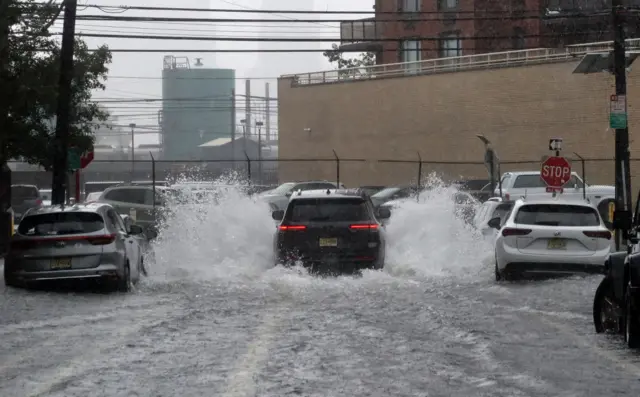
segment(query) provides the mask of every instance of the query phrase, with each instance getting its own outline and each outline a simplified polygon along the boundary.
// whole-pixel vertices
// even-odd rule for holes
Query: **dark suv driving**
[[[364,269],[382,269],[384,265],[386,244],[385,232],[380,220],[387,218],[391,215],[387,209],[375,210],[369,197],[359,190],[337,189],[294,192],[285,211],[279,210],[272,213],[273,220],[280,221],[274,240],[276,264],[293,265],[297,261],[301,261],[304,266],[313,272],[354,273]]]

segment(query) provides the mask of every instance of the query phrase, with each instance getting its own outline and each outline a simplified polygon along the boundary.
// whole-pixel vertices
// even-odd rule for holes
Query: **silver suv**
[[[137,185],[118,185],[104,190],[97,201],[107,203],[114,207],[119,214],[124,215],[128,215],[134,223],[141,225],[147,231],[151,232],[150,238],[153,238],[157,232],[157,226],[161,219],[162,213],[171,198],[179,193],[177,190],[172,189],[162,186],[156,186],[156,196],[154,201],[153,189],[151,186]]]

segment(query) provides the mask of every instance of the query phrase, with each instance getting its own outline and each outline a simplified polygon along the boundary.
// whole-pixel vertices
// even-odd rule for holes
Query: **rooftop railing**
[[[550,63],[574,60],[587,53],[608,51],[612,49],[612,41],[571,45],[561,49],[543,48],[480,54],[455,57],[432,59],[413,62],[387,64],[350,68],[280,76],[284,79],[292,79],[292,86],[300,86],[337,83],[349,81],[368,80],[385,78],[446,73],[471,70],[488,69]],[[640,47],[640,39],[627,39],[627,49],[636,49]]]

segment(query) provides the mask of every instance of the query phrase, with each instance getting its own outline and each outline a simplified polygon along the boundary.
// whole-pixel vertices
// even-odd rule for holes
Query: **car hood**
[[[394,199],[396,200],[391,200],[387,201],[380,205],[380,207],[396,208],[400,206],[409,199]]]
[[[587,187],[587,191],[590,193],[606,193],[615,194],[615,188],[614,186],[606,185],[592,185]]]
[[[257,195],[257,198],[268,201],[271,201],[281,199],[285,197],[285,196],[267,193],[262,193]]]

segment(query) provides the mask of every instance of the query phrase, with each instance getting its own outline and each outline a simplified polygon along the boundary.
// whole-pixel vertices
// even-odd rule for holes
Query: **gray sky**
[[[193,65],[197,56],[208,67],[236,69],[236,91],[244,94],[244,78],[252,79],[252,95],[264,95],[264,82],[270,82],[272,96],[277,96],[275,78],[284,74],[324,70],[332,68],[320,53],[198,53],[197,49],[225,49],[294,48],[317,49],[329,48],[332,43],[271,43],[131,39],[96,38],[84,38],[91,49],[105,42],[112,49],[136,48],[165,49],[185,48],[194,49],[194,53],[114,53],[106,91],[96,93],[94,99],[120,99],[161,98],[162,86],[161,74],[163,55],[188,56]],[[109,14],[94,8],[83,9],[81,4],[149,6],[225,9],[276,9],[320,11],[359,11],[372,10],[373,0],[153,0],[131,0],[127,2],[120,0],[80,0],[78,15],[159,16],[192,18],[305,19],[357,19],[367,17],[361,14],[324,15],[277,15],[246,13],[127,11],[123,13],[116,9],[102,8]],[[90,33],[154,35],[169,35],[235,37],[319,37],[339,38],[339,24],[335,23],[226,23],[160,23],[105,21],[78,21],[76,31]],[[118,124],[130,124],[157,126],[157,117],[151,115],[160,108],[160,103],[140,104],[114,104],[110,112],[118,118]],[[136,143],[152,143],[157,139],[154,133],[136,136]],[[272,124],[276,125],[277,115],[272,114]],[[61,30],[61,23],[56,27]]]

